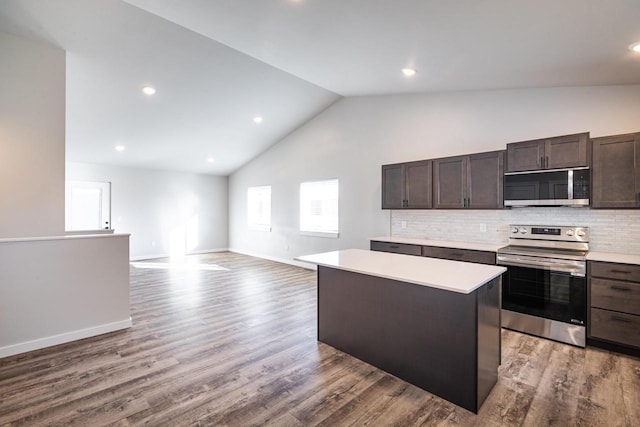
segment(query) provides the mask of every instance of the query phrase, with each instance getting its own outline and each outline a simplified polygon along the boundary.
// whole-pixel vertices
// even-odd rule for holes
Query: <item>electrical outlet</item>
[[[407,221],[401,221],[401,227],[402,229],[406,229],[407,225]]]
[[[486,224],[482,223],[481,225],[480,223],[480,232],[484,232],[483,233],[487,231],[487,227]]]

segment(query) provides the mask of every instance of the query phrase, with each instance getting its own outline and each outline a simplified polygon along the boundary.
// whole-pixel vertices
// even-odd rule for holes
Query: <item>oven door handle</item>
[[[585,277],[584,267],[563,263],[552,263],[548,261],[538,261],[530,259],[525,260],[511,257],[505,257],[498,255],[497,260],[498,265],[541,269],[569,273],[573,276],[581,277]]]

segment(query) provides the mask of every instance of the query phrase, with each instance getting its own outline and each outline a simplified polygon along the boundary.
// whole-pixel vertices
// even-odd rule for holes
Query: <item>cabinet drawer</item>
[[[640,348],[640,316],[626,314],[595,308],[591,308],[591,336],[597,338],[625,345],[628,345]]]
[[[428,246],[422,246],[422,256],[427,257],[445,259],[459,261],[479,263],[495,265],[496,261],[496,254],[492,252],[481,251],[462,249],[448,248]]]
[[[591,306],[611,310],[638,315],[640,315],[640,283],[629,282],[596,278],[591,278]]]
[[[370,249],[373,251],[378,251],[395,253],[421,256],[421,246],[419,245],[406,244],[385,242],[375,241],[370,241]]]
[[[611,279],[626,280],[640,282],[640,266],[627,264],[623,264],[593,261],[590,264],[590,275],[593,277],[599,277],[607,279]]]

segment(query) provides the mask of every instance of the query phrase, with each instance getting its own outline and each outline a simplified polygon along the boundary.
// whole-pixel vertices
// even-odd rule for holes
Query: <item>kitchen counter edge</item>
[[[598,261],[615,263],[630,264],[640,265],[640,255],[614,253],[594,251],[592,252],[590,251],[587,255],[587,261]]]
[[[373,237],[368,239],[371,241],[376,241],[392,243],[409,244],[438,247],[473,250],[491,252],[497,252],[497,250],[507,245],[507,243],[493,244],[495,243],[477,243],[473,242],[451,241],[399,237],[383,236],[385,237]]]
[[[469,294],[500,275],[506,271],[506,267],[422,257],[417,257],[398,254],[357,249],[342,250],[296,257],[295,260],[332,268],[404,282],[465,294]]]

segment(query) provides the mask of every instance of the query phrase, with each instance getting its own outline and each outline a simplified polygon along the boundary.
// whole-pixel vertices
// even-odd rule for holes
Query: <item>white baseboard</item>
[[[310,270],[318,270],[316,265],[298,261],[291,259],[286,259],[250,252],[232,248],[229,248],[228,251],[244,255],[255,257],[277,262],[295,266],[303,268]]]
[[[142,255],[130,256],[130,261],[137,261],[154,259],[163,258],[169,258],[171,254],[165,253],[159,253],[157,254],[150,254]],[[217,248],[215,249],[206,249],[194,251],[189,251],[186,255],[194,255],[210,253],[219,252],[225,252],[230,250],[227,248]]]
[[[35,350],[57,345],[114,331],[128,328],[132,326],[132,320],[130,316],[128,319],[79,330],[69,332],[12,345],[0,347],[0,358],[6,357]]]

